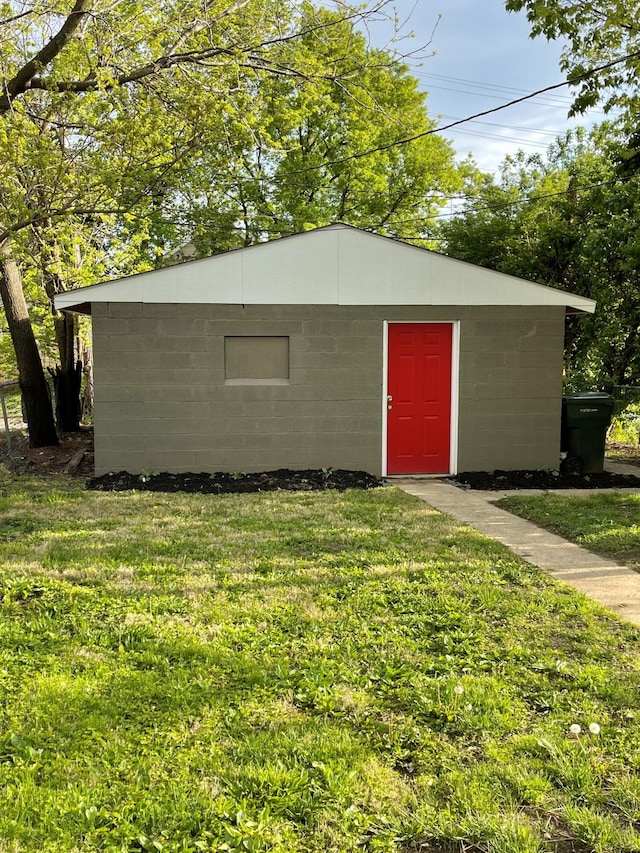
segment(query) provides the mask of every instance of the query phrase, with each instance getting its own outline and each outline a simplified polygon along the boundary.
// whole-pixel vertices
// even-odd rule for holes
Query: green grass
[[[615,558],[640,572],[640,495],[620,492],[595,494],[582,497],[568,497],[548,492],[538,496],[528,497],[510,497],[499,501],[497,505],[552,531],[594,552]]]
[[[271,851],[275,853],[491,851],[495,853],[574,853],[640,851],[640,736],[637,723],[640,676],[639,633],[567,587],[557,585],[498,545],[393,488],[363,492],[208,496],[84,493],[67,481],[5,479],[0,480],[0,851]],[[592,721],[601,725],[600,735],[584,734]],[[574,722],[584,731],[576,738],[568,732]]]

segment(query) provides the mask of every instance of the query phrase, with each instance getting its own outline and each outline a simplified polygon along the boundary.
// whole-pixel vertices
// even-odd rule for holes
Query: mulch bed
[[[92,478],[87,481],[87,489],[101,491],[125,491],[182,492],[208,494],[266,492],[271,491],[314,491],[376,488],[382,484],[379,479],[366,472],[339,469],[315,470],[301,470],[280,469],[261,473],[183,473],[179,474],[159,473],[137,475],[126,472],[110,473]]]
[[[158,473],[139,475],[126,472],[111,473],[88,479],[87,489],[102,491],[126,491],[189,492],[211,494],[256,492],[261,491],[313,491],[357,489],[369,489],[383,485],[381,480],[366,472],[335,469],[295,471],[288,468],[259,473],[186,473],[180,474]],[[554,490],[561,489],[640,488],[640,465],[637,476],[605,472],[579,475],[543,470],[531,470],[480,472],[463,472],[447,481],[462,488],[493,491],[501,490],[536,489]],[[81,477],[89,477],[93,470],[93,429],[84,427],[79,433],[61,435],[59,446],[35,449],[29,448],[27,435],[23,430],[12,433],[14,452],[10,458],[3,453],[4,447],[0,441],[0,460],[16,473],[34,472],[45,475],[69,474]]]
[[[497,470],[493,472],[463,472],[448,480],[452,484],[471,489],[494,491],[501,490],[536,489],[553,490],[562,489],[640,488],[640,478],[633,475],[606,472],[585,474],[573,474],[542,470],[521,470],[509,471]]]

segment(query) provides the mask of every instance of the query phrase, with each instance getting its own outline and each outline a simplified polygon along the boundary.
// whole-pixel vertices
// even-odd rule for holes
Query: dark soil
[[[363,471],[333,470],[300,470],[280,469],[261,473],[185,473],[177,474],[161,473],[135,475],[125,472],[111,473],[92,478],[87,481],[87,489],[102,491],[124,491],[183,492],[209,494],[262,492],[273,491],[312,491],[358,489],[369,489],[382,485],[381,480]]]
[[[93,428],[83,427],[78,433],[65,433],[59,436],[59,445],[39,448],[30,448],[26,429],[11,429],[11,453],[8,452],[5,436],[0,441],[0,463],[5,465],[16,474],[36,473],[44,476],[66,474],[73,476],[87,477],[94,471],[93,441]]]
[[[605,472],[586,474],[573,474],[542,470],[519,470],[509,471],[498,470],[491,472],[463,472],[448,481],[463,488],[494,491],[501,490],[538,489],[550,490],[564,489],[640,488],[640,476]]]
[[[135,475],[125,472],[113,473],[89,479],[86,488],[104,491],[120,491],[124,490],[209,493],[213,494],[284,490],[297,491],[368,489],[383,485],[379,479],[366,472],[336,469],[295,471],[286,469],[254,474],[204,473]],[[12,453],[8,455],[6,445],[0,436],[0,462],[16,473],[36,473],[42,475],[57,475],[64,474],[87,478],[93,473],[93,430],[88,426],[77,433],[61,435],[59,446],[34,449],[28,447],[28,438],[24,429],[12,431]],[[525,471],[463,472],[448,481],[461,487],[481,490],[562,489],[640,488],[640,465],[637,477],[612,473],[572,474],[541,470]],[[612,444],[615,461],[640,463],[640,448]]]

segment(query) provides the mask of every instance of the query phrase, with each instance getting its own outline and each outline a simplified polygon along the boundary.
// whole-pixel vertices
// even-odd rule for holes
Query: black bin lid
[[[608,406],[613,407],[614,403],[614,399],[612,395],[604,392],[583,392],[569,395],[563,395],[563,404],[567,403],[586,404],[598,404],[602,406]]]

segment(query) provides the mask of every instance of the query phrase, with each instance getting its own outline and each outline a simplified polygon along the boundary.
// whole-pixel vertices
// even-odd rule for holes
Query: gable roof
[[[386,237],[341,224],[337,224],[214,256],[57,294],[55,298],[55,308],[90,313],[90,303],[103,302],[259,304],[409,305],[490,305],[565,306],[568,311],[593,313],[596,302],[584,297],[484,268]]]

